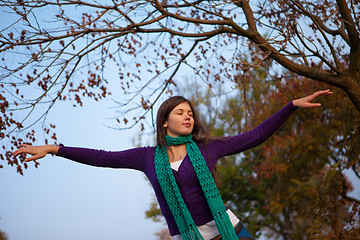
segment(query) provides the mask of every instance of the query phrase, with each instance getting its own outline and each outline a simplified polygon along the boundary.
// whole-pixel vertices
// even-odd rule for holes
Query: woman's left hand
[[[292,101],[294,106],[296,106],[300,108],[308,108],[319,107],[322,105],[319,103],[312,103],[313,99],[314,100],[318,97],[324,95],[330,95],[333,93],[328,89],[326,90],[318,91],[314,93],[311,95],[298,99]]]

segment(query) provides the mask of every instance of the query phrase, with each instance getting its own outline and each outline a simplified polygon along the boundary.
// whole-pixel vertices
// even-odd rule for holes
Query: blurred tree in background
[[[251,233],[258,238],[262,233],[270,239],[298,240],[303,239],[358,239],[360,235],[360,199],[348,196],[353,188],[351,181],[344,175],[344,171],[353,173],[355,182],[359,183],[360,131],[360,114],[342,91],[332,88],[333,96],[317,100],[323,105],[319,108],[309,109],[298,109],[276,133],[262,145],[244,152],[236,156],[227,157],[219,161],[217,171],[220,181],[219,188],[224,201],[242,220]],[[328,89],[328,85],[293,76],[290,80],[270,80],[267,73],[271,62],[256,69],[239,74],[237,78],[237,92],[228,94],[220,89],[216,94],[209,90],[193,93],[190,88],[184,93],[196,103],[212,135],[218,137],[235,135],[254,128],[292,100],[312,93],[320,89]],[[153,205],[149,211],[155,213]],[[214,101],[214,94],[219,97]]]
[[[0,230],[0,240],[8,240],[7,235],[3,232]]]
[[[0,229],[0,240],[8,240],[8,235]]]
[[[360,154],[359,125],[360,115],[342,92],[333,89],[334,95],[321,102],[323,107],[316,109],[298,109],[275,135],[263,144],[236,157],[224,158],[218,166],[218,170],[221,180],[221,191],[224,201],[247,223],[250,231],[258,233],[260,229],[267,233],[268,237],[288,239],[355,239],[360,236],[359,217],[359,200],[347,195],[352,189],[352,185],[344,174],[344,170],[351,169],[359,181],[359,158]],[[325,89],[329,86],[305,80],[276,82],[267,87],[250,88],[246,80],[242,88],[247,89],[234,98],[228,100],[218,117],[220,119],[213,129],[213,134],[220,136],[223,132],[229,135],[233,135],[255,127],[284,105],[293,99],[305,96],[318,89]],[[258,77],[262,74],[252,72],[243,77]]]

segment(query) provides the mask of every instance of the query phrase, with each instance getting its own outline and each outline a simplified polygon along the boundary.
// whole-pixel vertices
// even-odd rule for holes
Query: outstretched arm
[[[20,147],[22,147],[13,152],[13,158],[17,158],[15,157],[23,153],[32,155],[32,156],[25,159],[26,162],[37,160],[44,157],[48,154],[57,154],[58,150],[59,150],[59,146],[52,145],[34,146],[26,144],[21,144]]]
[[[134,148],[126,150],[120,151],[109,151],[86,148],[74,147],[58,146],[52,145],[34,146],[23,144],[18,150],[14,151],[13,156],[14,158],[23,153],[33,155],[25,159],[26,162],[30,161],[37,160],[44,157],[48,154],[52,154],[72,160],[79,163],[100,167],[123,168],[136,169],[144,172],[146,159],[149,155],[149,151],[153,148],[148,147]]]
[[[307,108],[318,107],[322,105],[319,103],[311,103],[318,97],[324,95],[330,95],[333,93],[328,90],[324,90],[322,91],[318,91],[308,96],[294,100],[288,104],[283,108],[256,127],[251,130],[235,136],[219,140],[213,142],[216,156],[219,158],[225,156],[236,154],[246,150],[257,146],[261,144],[269,138],[273,134],[277,131],[293,112],[298,108]]]

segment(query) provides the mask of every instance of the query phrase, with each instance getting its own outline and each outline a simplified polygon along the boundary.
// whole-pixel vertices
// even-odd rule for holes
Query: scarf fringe
[[[229,216],[226,212],[221,211],[214,214],[214,219],[219,232],[221,233],[221,236],[223,240],[238,240],[238,237],[237,237],[234,229],[231,223]]]
[[[182,232],[180,232],[181,236],[183,240],[204,240],[200,233],[199,232],[196,226],[197,225],[191,225],[188,227],[190,228]]]

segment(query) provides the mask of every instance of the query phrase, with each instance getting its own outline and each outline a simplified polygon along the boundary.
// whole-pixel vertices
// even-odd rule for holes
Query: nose
[[[189,120],[190,119],[190,115],[188,114],[185,115],[185,120]]]

